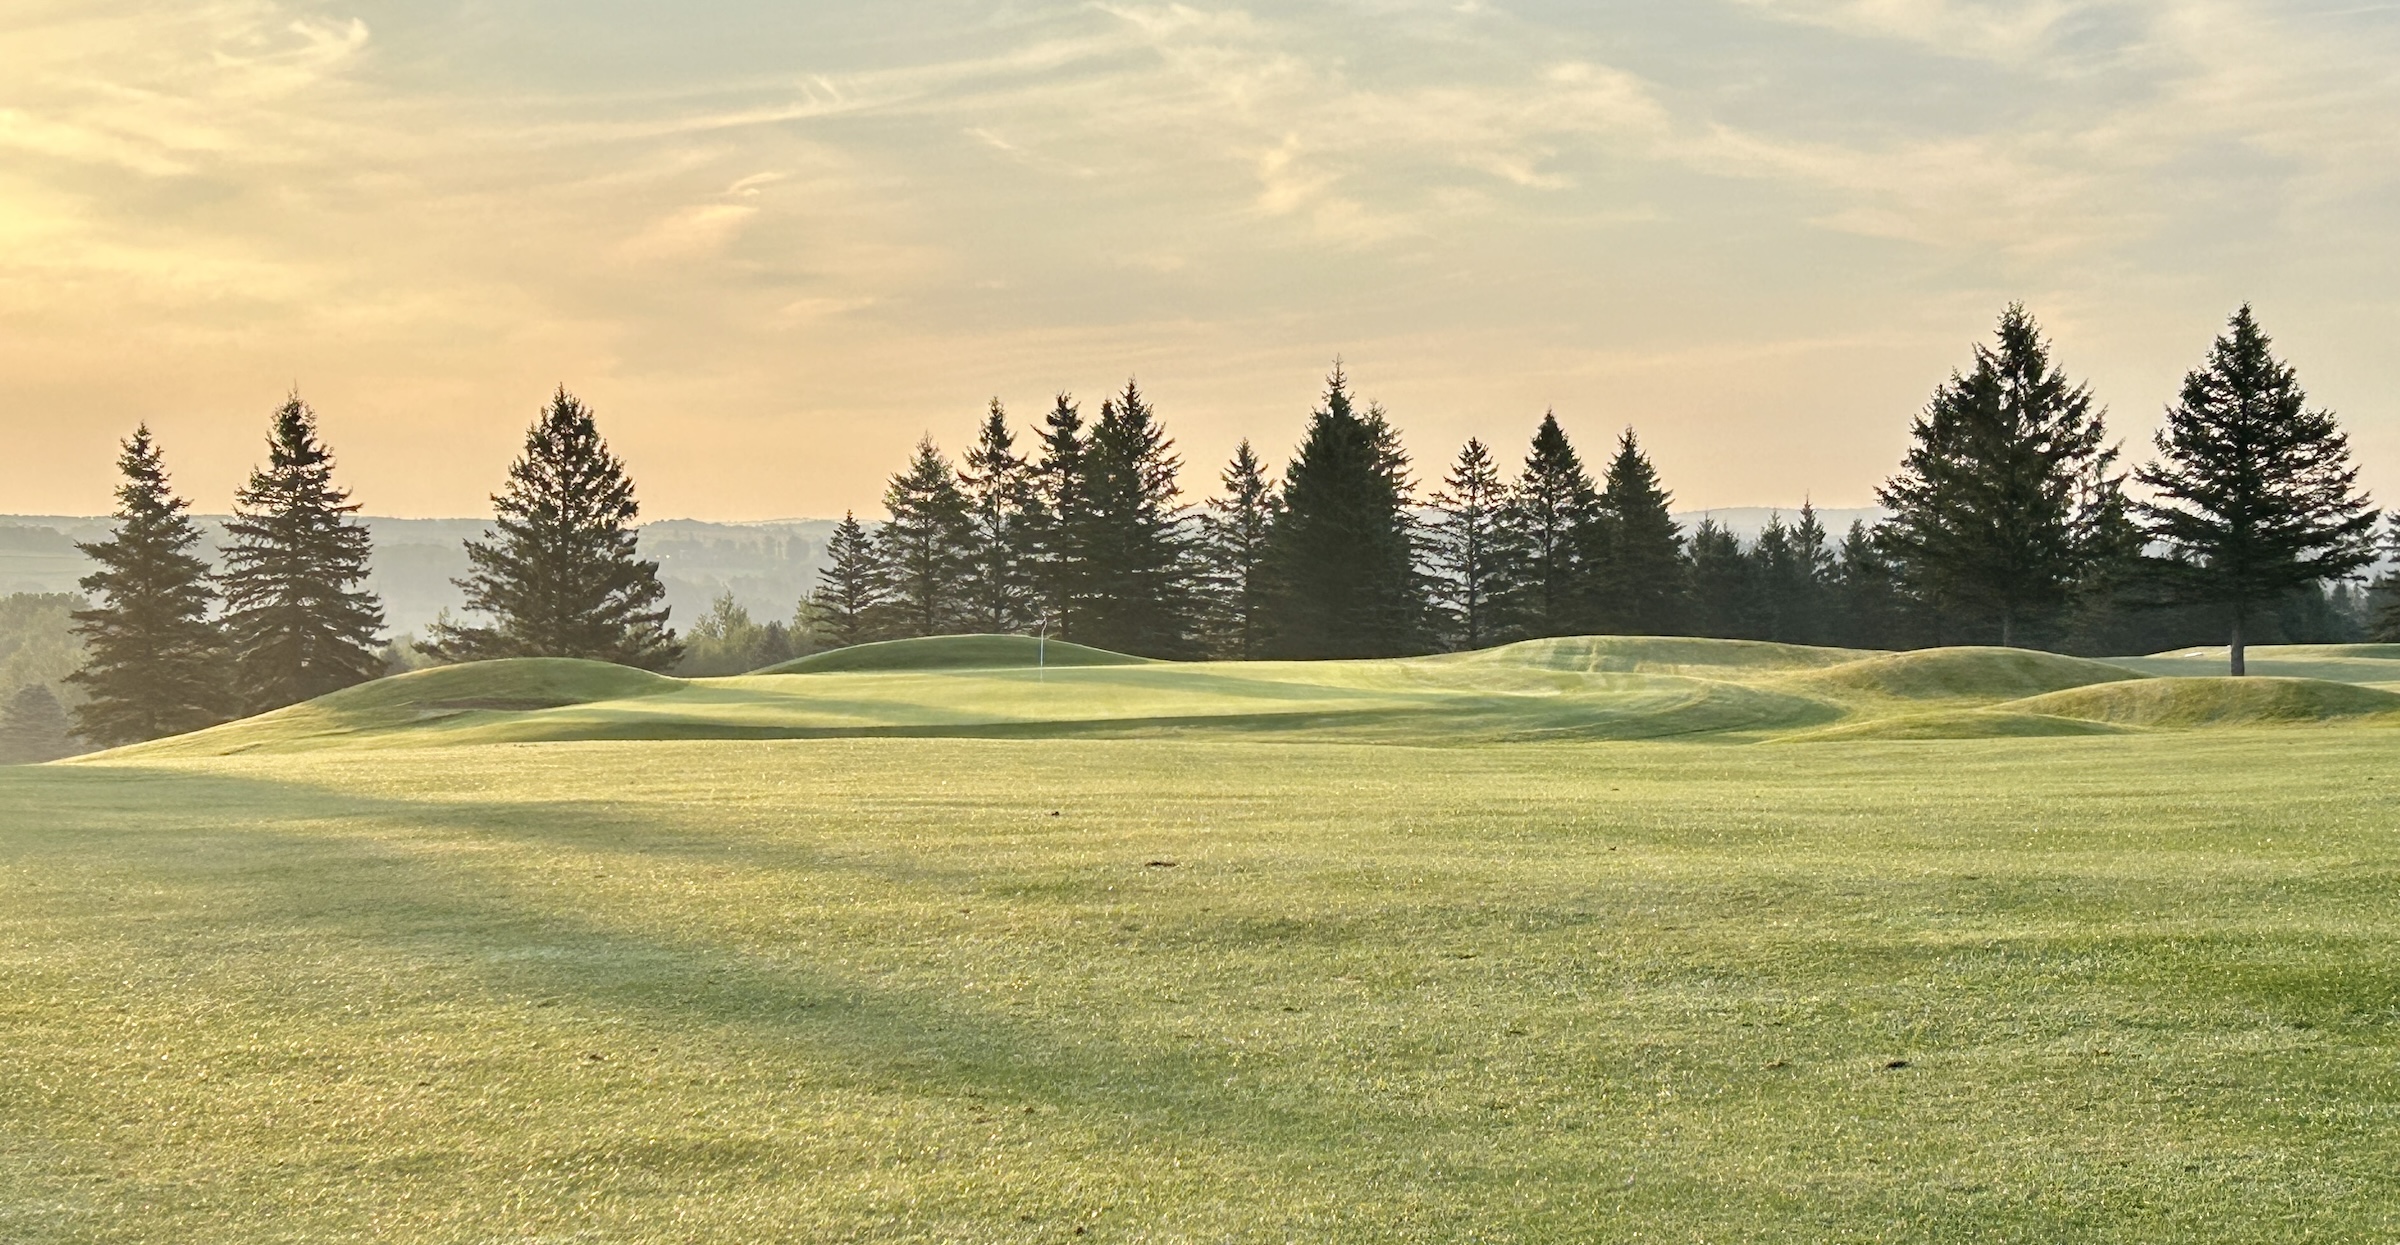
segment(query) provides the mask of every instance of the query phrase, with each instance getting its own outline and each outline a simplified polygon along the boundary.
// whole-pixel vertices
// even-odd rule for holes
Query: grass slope
[[[1063,641],[1016,635],[970,635],[918,638],[873,642],[817,653],[752,672],[761,675],[1016,668],[1110,666],[1144,664],[1150,660]]]
[[[11,1242],[621,1241],[2350,1241],[2400,1237],[2400,757],[2383,731],[2336,728],[1753,748],[1637,744],[1417,749],[1242,738],[612,742],[135,760],[0,771],[0,1237]]]

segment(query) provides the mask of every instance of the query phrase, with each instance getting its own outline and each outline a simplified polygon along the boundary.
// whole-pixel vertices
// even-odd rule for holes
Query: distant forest
[[[887,484],[882,515],[836,525],[818,579],[784,619],[757,620],[728,593],[678,635],[657,568],[640,550],[633,483],[584,404],[561,388],[536,422],[481,535],[465,541],[464,613],[395,642],[367,582],[373,543],[297,395],[275,412],[267,462],[238,494],[212,558],[146,427],[125,443],[118,511],[108,536],[76,546],[100,568],[81,580],[82,596],[9,597],[0,616],[0,668],[18,689],[0,712],[0,760],[154,737],[292,703],[412,665],[511,656],[571,656],[699,675],[749,670],[818,648],[940,634],[1023,631],[1154,658],[1250,660],[1396,657],[1568,634],[1682,635],[1875,649],[1994,643],[2106,656],[2230,642],[2233,674],[2250,642],[2353,642],[2400,633],[2390,582],[2363,583],[2386,538],[2332,414],[2315,409],[2246,306],[2184,383],[2146,462],[2126,464],[2088,387],[2068,379],[2032,316],[2014,306],[1913,420],[1911,450],[1877,494],[1888,518],[1829,532],[1808,505],[1747,539],[1709,520],[1687,531],[1671,516],[1672,496],[1630,427],[1590,466],[1553,414],[1542,416],[1521,459],[1471,439],[1437,470],[1419,470],[1383,407],[1360,399],[1338,363],[1280,473],[1245,440],[1197,503],[1153,400],[1132,380],[1089,414],[1067,393],[1022,432],[996,398],[955,462],[927,438]]]

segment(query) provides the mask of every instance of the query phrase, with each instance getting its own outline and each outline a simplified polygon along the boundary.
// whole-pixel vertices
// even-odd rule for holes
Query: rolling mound
[[[1788,678],[1784,686],[1846,699],[1857,697],[1907,701],[1953,700],[1992,704],[2093,684],[2142,679],[2143,675],[2107,663],[2028,650],[1990,647],[1962,647],[1898,653],[1866,658]]]
[[[2066,690],[2006,704],[2007,710],[2129,726],[2185,729],[2216,726],[2305,723],[2400,714],[2400,694],[2369,687],[2320,680],[2253,676],[2245,678],[2162,677]]]
[[[1529,640],[1471,652],[1442,655],[1424,661],[1460,665],[1503,665],[1573,673],[1638,673],[1703,674],[1719,672],[1770,672],[1817,669],[1851,662],[1874,655],[1864,651],[1753,641],[1684,637],[1578,636]]]
[[[918,638],[875,642],[821,652],[752,672],[758,675],[774,675],[1033,668],[1038,664],[1059,668],[1150,664],[1152,660],[1058,640],[1007,634],[980,634]]]
[[[1856,740],[1938,740],[2047,737],[2122,734],[2123,729],[2112,724],[2043,714],[1992,709],[1969,709],[1910,714],[1854,721],[1781,737],[1777,742],[1799,743]]]

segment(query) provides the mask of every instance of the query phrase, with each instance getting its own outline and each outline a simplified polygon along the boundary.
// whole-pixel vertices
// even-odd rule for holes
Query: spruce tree
[[[1756,638],[1753,563],[1735,534],[1713,520],[1704,518],[1693,531],[1689,540],[1690,628],[1693,634],[1717,638]]]
[[[1976,345],[1972,372],[1952,375],[1912,425],[1913,443],[1898,474],[1879,490],[1880,501],[1895,512],[1882,533],[1886,545],[1910,586],[1946,610],[1971,612],[1996,622],[2001,644],[2010,645],[2068,604],[2085,567],[2087,516],[2078,513],[2079,502],[2094,495],[2094,479],[2105,476],[2112,455],[2103,445],[2105,426],[2087,387],[2075,386],[2054,366],[2039,327],[2021,305],[2011,305],[1999,323],[1996,348]]]
[[[72,613],[87,654],[86,664],[67,680],[85,689],[88,700],[75,708],[76,733],[95,744],[111,746],[184,733],[226,720],[230,699],[222,637],[208,616],[215,595],[207,564],[193,552],[202,537],[188,515],[189,503],[173,495],[163,461],[146,424],[125,443],[118,464],[126,480],[117,491],[116,527],[108,540],[76,545],[101,568],[78,581],[85,592],[98,595],[98,605]]]
[[[972,525],[967,500],[949,463],[929,436],[920,440],[908,467],[889,481],[884,499],[889,518],[875,535],[876,557],[893,632],[903,638],[959,633],[967,624],[969,607],[966,590]]]
[[[1685,562],[1681,531],[1671,516],[1671,496],[1662,488],[1655,468],[1641,451],[1634,431],[1627,427],[1606,470],[1597,509],[1605,518],[1605,542],[1597,577],[1600,622],[1617,633],[1639,635],[1677,635],[1684,626]]]
[[[1594,486],[1553,412],[1546,412],[1533,438],[1527,458],[1509,493],[1501,524],[1512,579],[1501,604],[1513,633],[1528,637],[1560,636],[1590,631],[1591,594],[1587,580],[1598,517],[1598,498]]]
[[[1222,493],[1209,501],[1202,519],[1201,557],[1208,604],[1203,628],[1209,652],[1217,656],[1247,661],[1260,652],[1262,612],[1266,602],[1266,581],[1261,569],[1269,536],[1280,504],[1265,468],[1245,438],[1221,474]]]
[[[972,632],[1007,633],[1031,628],[1039,622],[1040,604],[1035,582],[1030,518],[1036,503],[1033,480],[1026,460],[1015,453],[1015,443],[1001,400],[993,398],[975,444],[965,456],[961,473],[962,490],[968,510],[964,625]]]
[[[1901,646],[1903,608],[1895,572],[1865,523],[1854,519],[1838,549],[1829,593],[1833,615],[1827,641],[1838,646],[1859,649],[1889,649]]]
[[[836,647],[847,647],[877,638],[876,628],[885,599],[874,543],[852,512],[846,512],[828,542],[828,564],[819,570],[819,583],[809,599],[823,637]]]
[[[75,749],[68,714],[48,686],[38,683],[24,685],[0,707],[0,764],[38,764],[74,754]]]
[[[1758,638],[1786,643],[1817,644],[1825,642],[1825,593],[1835,563],[1824,530],[1811,505],[1804,503],[1797,526],[1785,525],[1780,514],[1773,514],[1750,554],[1753,561]]]
[[[489,625],[436,623],[430,648],[447,661],[514,657],[567,657],[605,661],[657,671],[672,667],[682,653],[670,628],[656,562],[639,560],[634,485],[599,433],[591,410],[561,387],[529,430],[523,452],[511,465],[507,487],[493,498],[496,528],[465,544],[471,573],[458,581],[468,610],[489,618]]]
[[[1435,516],[1427,532],[1431,592],[1447,638],[1456,649],[1476,650],[1496,643],[1500,635],[1496,602],[1508,583],[1501,521],[1508,494],[1490,451],[1479,439],[1468,439],[1432,501]]]
[[[2169,590],[2180,599],[2223,609],[2230,634],[2230,673],[2244,675],[2246,626],[2259,611],[2304,585],[2346,577],[2374,562],[2374,532],[2380,516],[2356,489],[2357,472],[2338,424],[2330,411],[2311,410],[2292,368],[2273,357],[2270,340],[2245,304],[2214,344],[2207,365],[2191,373],[2156,440],[2160,457],[2137,474],[2158,500],[2140,505],[2152,538],[2169,548],[2158,569]]]
[[[1328,378],[1324,404],[1314,411],[1304,439],[1285,472],[1282,512],[1270,536],[1265,566],[1272,595],[1267,650],[1271,656],[1306,659],[1387,657],[1422,652],[1426,605],[1415,563],[1405,464],[1387,420],[1356,411],[1339,363]]]
[[[379,637],[384,621],[379,599],[361,588],[369,573],[371,535],[353,516],[359,507],[332,481],[333,455],[318,439],[315,413],[294,394],[275,412],[268,442],[269,460],[236,495],[220,581],[227,606],[222,625],[231,651],[233,683],[242,711],[254,713],[302,701],[379,677],[386,670]]]
[[[1027,539],[1034,561],[1032,578],[1037,596],[1036,612],[1056,633],[1077,638],[1090,596],[1088,559],[1082,544],[1090,526],[1085,498],[1085,430],[1079,408],[1069,393],[1060,393],[1045,418],[1041,436],[1041,459],[1032,469],[1034,502],[1027,519]]]
[[[1084,563],[1088,601],[1074,636],[1079,642],[1118,652],[1169,659],[1197,653],[1197,600],[1192,537],[1180,498],[1179,461],[1151,406],[1131,379],[1123,391],[1104,402],[1083,454],[1082,531],[1077,541]]]

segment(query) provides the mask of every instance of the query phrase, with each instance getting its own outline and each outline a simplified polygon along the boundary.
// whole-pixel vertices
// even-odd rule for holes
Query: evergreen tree
[[[1264,467],[1245,438],[1221,475],[1222,494],[1210,500],[1203,516],[1201,550],[1209,605],[1205,627],[1209,650],[1218,656],[1247,660],[1257,656],[1262,638],[1260,627],[1266,596],[1266,580],[1261,570],[1267,542],[1280,505]]]
[[[1015,442],[1001,401],[994,397],[975,444],[962,463],[961,482],[969,518],[966,552],[965,627],[974,632],[1008,633],[1031,628],[1039,622],[1040,602],[1034,575],[1031,517],[1036,504],[1032,474],[1025,459],[1014,453]]]
[[[1267,650],[1273,656],[1308,659],[1398,656],[1421,651],[1425,601],[1415,566],[1405,462],[1387,420],[1355,410],[1344,373],[1338,363],[1328,379],[1324,404],[1313,412],[1306,436],[1285,473],[1282,513],[1270,534],[1265,565],[1271,592]]]
[[[101,568],[78,582],[101,603],[72,613],[88,659],[67,681],[83,688],[89,699],[75,709],[76,733],[97,745],[118,745],[187,732],[226,720],[231,691],[224,674],[223,639],[208,614],[216,595],[206,563],[193,553],[201,534],[188,515],[188,502],[172,495],[167,471],[146,424],[125,443],[118,464],[126,479],[117,491],[116,528],[108,540],[76,545]]]
[[[1804,502],[1798,526],[1785,526],[1779,513],[1772,515],[1752,551],[1759,638],[1785,643],[1818,644],[1825,641],[1825,591],[1835,566],[1825,530],[1810,505]]]
[[[1037,611],[1059,634],[1078,638],[1090,592],[1089,560],[1082,545],[1090,527],[1085,495],[1085,431],[1079,408],[1070,395],[1061,392],[1043,422],[1041,459],[1033,471],[1033,504],[1027,521],[1027,538],[1034,557],[1033,579],[1039,600]]]
[[[455,583],[465,591],[467,609],[491,619],[488,627],[443,622],[433,628],[432,650],[451,661],[512,657],[573,657],[662,671],[672,666],[682,653],[670,628],[656,563],[639,560],[634,485],[597,430],[592,411],[561,387],[530,429],[522,453],[511,465],[506,489],[493,497],[496,528],[465,544],[471,573]]]
[[[847,512],[828,542],[828,564],[819,570],[818,583],[808,602],[816,617],[818,629],[824,640],[840,648],[876,639],[875,630],[885,599],[874,543],[852,512]]]
[[[1900,472],[1879,490],[1879,499],[1896,513],[1882,533],[1887,547],[1910,586],[1945,609],[1972,611],[1996,620],[2001,644],[2014,645],[2029,626],[2042,622],[2068,604],[2085,567],[2087,518],[2076,509],[2108,467],[2104,422],[2086,387],[2073,386],[2052,362],[2038,326],[2021,305],[2011,305],[1999,323],[1996,349],[1978,344],[1971,373],[1951,376],[1912,425],[1913,443]]]
[[[780,620],[759,624],[728,590],[715,597],[709,610],[685,635],[685,650],[675,672],[688,678],[743,674],[781,663],[797,656],[791,631]]]
[[[1507,583],[1500,525],[1508,494],[1489,450],[1480,440],[1470,438],[1462,448],[1441,488],[1432,499],[1435,516],[1428,533],[1428,556],[1432,569],[1431,592],[1453,647],[1474,651],[1492,645],[1499,637],[1496,601]]]
[[[2346,439],[2330,411],[2309,410],[2293,369],[2273,357],[2270,340],[2245,304],[2214,343],[2207,365],[2189,374],[2156,442],[2161,458],[2141,469],[2137,477],[2159,500],[2141,505],[2151,538],[2168,546],[2156,569],[2173,597],[2223,609],[2230,634],[2230,673],[2245,674],[2246,627],[2260,611],[2305,585],[2347,577],[2375,561],[2374,532],[2380,516],[2358,491]]]
[[[1902,647],[1903,605],[1895,571],[1863,521],[1852,521],[1836,556],[1829,593],[1833,615],[1827,641],[1841,647],[1875,650]]]
[[[1089,597],[1075,637],[1079,642],[1114,651],[1154,657],[1188,657],[1197,653],[1197,609],[1193,540],[1179,493],[1179,461],[1152,408],[1131,379],[1122,392],[1105,401],[1084,451],[1083,530],[1079,540]]]
[[[1693,634],[1717,638],[1755,638],[1753,598],[1755,594],[1753,564],[1734,533],[1710,519],[1703,519],[1692,532],[1689,543],[1690,620]]]
[[[1662,488],[1655,468],[1641,451],[1634,431],[1627,427],[1606,470],[1597,510],[1604,518],[1605,543],[1598,568],[1599,620],[1621,635],[1678,635],[1684,626],[1685,560],[1681,531],[1671,516],[1671,496]]]
[[[255,713],[302,701],[379,677],[386,671],[379,637],[384,621],[378,598],[361,588],[368,575],[371,537],[365,526],[350,517],[360,508],[332,480],[333,458],[318,438],[315,413],[294,394],[275,413],[268,444],[269,460],[236,495],[220,581],[227,605],[222,625],[231,650],[233,682],[242,710]]]
[[[1590,595],[1586,575],[1594,541],[1598,499],[1594,486],[1553,412],[1546,412],[1535,434],[1528,455],[1503,509],[1501,527],[1512,577],[1502,605],[1513,633],[1528,637],[1568,635],[1590,630]]]
[[[967,624],[969,609],[966,588],[972,525],[968,504],[953,469],[929,436],[920,440],[909,466],[890,480],[884,499],[889,517],[874,537],[880,582],[894,634],[905,638],[957,633]]]
[[[0,709],[0,764],[36,764],[67,757],[75,752],[68,715],[48,686],[39,683],[23,685]]]

